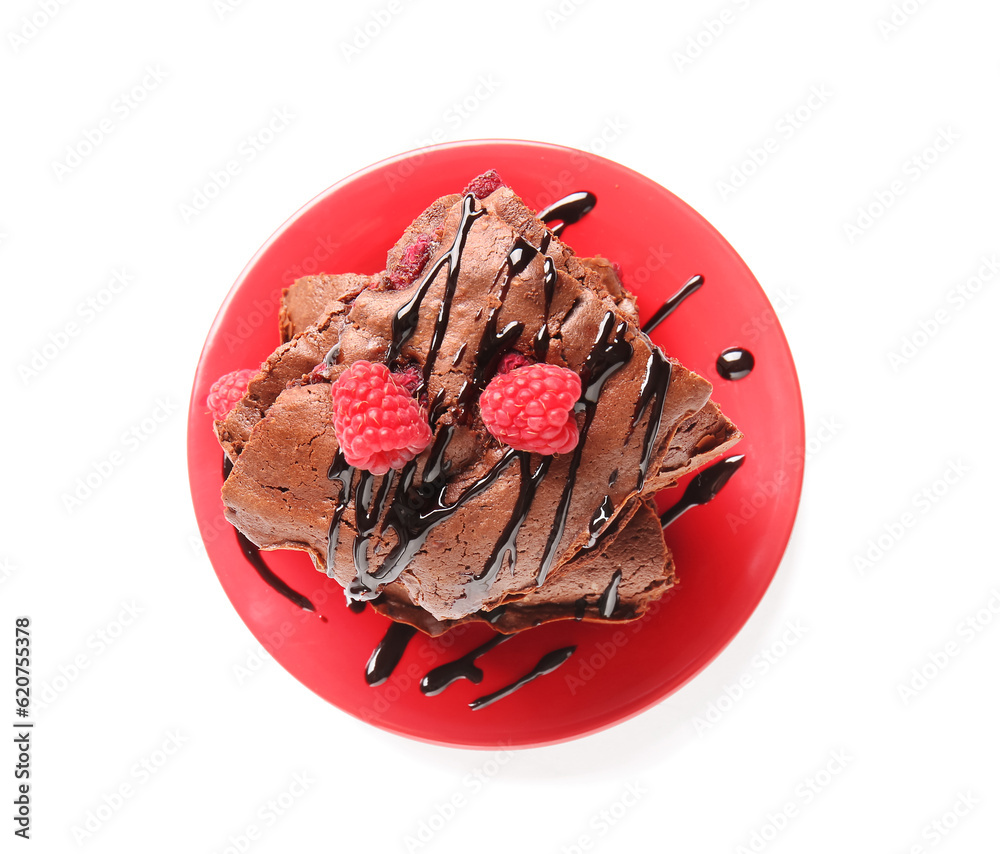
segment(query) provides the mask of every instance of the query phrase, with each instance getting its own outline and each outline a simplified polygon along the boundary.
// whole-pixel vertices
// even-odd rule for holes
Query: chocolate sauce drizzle
[[[423,370],[424,384],[430,376],[447,327],[452,303],[459,275],[462,254],[467,236],[475,219],[485,213],[485,209],[475,209],[475,195],[467,194],[463,201],[462,215],[456,236],[449,250],[440,257],[424,275],[414,294],[407,303],[398,310],[392,320],[392,336],[385,360],[392,370],[399,358],[402,347],[415,332],[419,318],[419,312],[423,301],[439,272],[447,265],[448,271],[445,286],[445,291],[433,331],[431,344]]]
[[[754,367],[755,362],[753,354],[744,348],[734,347],[722,352],[717,359],[716,368],[720,376],[728,380],[738,380],[744,378],[750,374]]]
[[[593,209],[597,202],[596,196],[589,192],[581,191],[569,194],[538,213],[537,218],[545,223],[556,222],[549,230],[558,237],[567,226],[574,224]]]
[[[371,599],[377,597],[379,588],[394,581],[423,545],[432,530],[454,514],[460,507],[486,490],[500,477],[519,453],[510,448],[486,474],[464,489],[451,505],[445,502],[449,464],[444,456],[455,429],[449,424],[438,433],[423,471],[422,483],[414,486],[414,479],[417,460],[409,462],[401,472],[395,499],[389,506],[384,528],[395,533],[397,541],[381,566],[373,573],[369,573],[367,565],[355,565],[357,575],[347,591],[351,599]]]
[[[662,418],[663,409],[672,375],[672,365],[659,348],[654,346],[647,361],[646,373],[640,390],[628,436],[638,425],[648,410],[649,414],[639,462],[636,489],[641,491],[644,485],[654,446],[653,441],[658,433]]]
[[[542,457],[534,473],[531,473],[530,461],[532,456],[529,452],[519,451],[517,455],[520,463],[520,483],[518,497],[509,519],[484,567],[467,586],[467,596],[471,593],[481,597],[485,597],[504,563],[505,557],[509,555],[510,573],[514,572],[517,554],[516,545],[517,536],[530,510],[538,486],[548,472],[553,458],[549,456]]]
[[[714,499],[745,461],[745,455],[735,455],[717,462],[698,473],[688,484],[679,500],[668,510],[660,516],[661,527],[665,528],[694,506],[705,504]]]
[[[347,463],[341,451],[338,450],[328,472],[328,479],[338,481],[340,485],[338,500],[331,519],[328,536],[326,570],[328,577],[334,577],[333,568],[335,564],[335,551],[339,536],[339,528],[341,519],[350,499],[351,490],[355,469]]]
[[[610,520],[614,509],[614,505],[609,495],[606,494],[603,500],[592,516],[589,525],[590,538],[585,548],[590,549],[594,547],[598,541],[601,532]]]
[[[259,547],[248,539],[239,529],[234,527],[236,538],[242,553],[263,581],[278,593],[303,610],[315,613],[315,606],[306,596],[293,589],[270,569],[263,559]],[[223,481],[227,479],[233,468],[233,464],[225,454],[223,460]],[[319,618],[325,621],[324,616]]]
[[[492,693],[479,698],[468,704],[471,710],[478,710],[484,708],[501,699],[506,697],[538,677],[552,672],[560,666],[572,655],[576,648],[575,646],[569,646],[552,651],[543,656],[532,670],[514,682]]]
[[[372,653],[366,665],[365,676],[367,683],[372,687],[377,686],[385,682],[398,664],[408,644],[417,631],[414,627],[404,623],[393,621],[389,626],[384,637]]]
[[[681,289],[665,302],[642,327],[642,331],[648,335],[655,329],[669,316],[689,297],[699,289],[704,283],[704,278],[700,275],[695,275],[684,284]]]
[[[513,635],[497,634],[487,641],[459,658],[435,668],[428,672],[420,682],[420,689],[426,696],[434,696],[440,693],[451,684],[461,679],[467,679],[476,684],[480,683],[484,675],[483,671],[475,664],[475,660],[507,640]]]
[[[618,322],[615,314],[609,310],[603,318],[595,344],[588,356],[581,371],[583,394],[575,409],[578,413],[582,407],[584,414],[584,422],[579,431],[579,439],[571,460],[566,481],[555,515],[555,519],[546,544],[536,582],[539,586],[544,582],[554,562],[556,551],[565,529],[571,500],[588,433],[596,411],[597,402],[604,385],[611,376],[629,362],[634,352],[632,345],[625,339],[628,324],[624,321]]]
[[[620,583],[622,579],[622,572],[620,568],[615,571],[607,587],[601,595],[597,603],[598,614],[605,619],[610,619],[619,602],[619,596],[618,592]]]

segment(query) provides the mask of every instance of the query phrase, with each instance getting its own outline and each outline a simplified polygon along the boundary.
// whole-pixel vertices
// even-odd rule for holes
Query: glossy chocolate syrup
[[[517,536],[530,510],[538,486],[549,470],[553,456],[542,456],[533,474],[530,467],[531,457],[530,452],[520,451],[516,453],[520,464],[520,481],[518,497],[509,519],[484,567],[466,586],[468,595],[485,597],[508,556],[510,571],[514,572],[517,554],[516,544]]]
[[[478,710],[486,707],[497,701],[506,697],[538,677],[552,672],[560,666],[572,655],[576,648],[575,646],[569,646],[552,651],[543,656],[532,670],[514,682],[492,693],[479,698],[468,704],[472,710]]]
[[[447,326],[452,302],[460,271],[461,258],[467,236],[475,219],[485,213],[483,209],[475,209],[475,197],[469,193],[463,200],[462,217],[454,240],[449,250],[436,261],[425,274],[411,299],[398,310],[392,320],[392,335],[385,362],[393,369],[403,346],[415,332],[422,303],[438,274],[446,265],[448,269],[444,295],[435,325],[430,349],[424,367],[425,384],[430,375]]]
[[[235,534],[241,551],[247,560],[256,571],[260,578],[274,590],[294,604],[306,611],[315,612],[315,608],[312,602],[304,595],[296,591],[273,572],[263,559],[258,546],[250,541],[240,530],[234,527]],[[227,479],[232,470],[233,464],[225,454],[223,460],[223,480]]]
[[[513,636],[497,634],[484,643],[457,659],[435,668],[427,673],[420,682],[420,689],[426,696],[434,696],[440,693],[451,684],[461,679],[467,679],[477,685],[483,678],[483,671],[474,663],[477,659]]]
[[[538,213],[537,218],[545,223],[553,222],[557,223],[549,229],[558,237],[567,226],[574,224],[593,209],[597,202],[596,196],[589,192],[581,191],[569,194]]]
[[[400,661],[408,644],[418,630],[404,623],[392,621],[389,626],[384,637],[372,653],[366,665],[365,676],[367,683],[373,687],[381,684],[386,681]]]
[[[385,529],[394,532],[397,541],[379,569],[370,574],[367,566],[355,564],[356,576],[348,590],[349,599],[371,599],[378,595],[379,588],[394,581],[421,548],[432,530],[450,517],[464,504],[490,487],[516,458],[518,452],[510,448],[487,473],[464,489],[452,503],[446,503],[447,475],[450,465],[444,456],[454,432],[454,426],[444,426],[436,436],[419,485],[414,484],[417,459],[407,464],[400,474],[399,483],[394,499],[389,505],[385,519]]]
[[[554,523],[550,532],[535,583],[540,586],[545,580],[554,562],[558,546],[565,529],[571,500],[589,429],[595,415],[597,402],[604,385],[611,376],[629,362],[634,352],[632,346],[625,338],[628,326],[625,321],[618,322],[614,312],[608,311],[603,318],[594,346],[586,359],[581,372],[583,391],[581,402],[577,404],[577,412],[582,406],[584,413],[584,422],[579,431],[579,439],[571,460],[565,485],[556,510]]]
[[[717,371],[722,378],[729,380],[738,380],[744,378],[750,374],[754,367],[755,362],[753,354],[748,350],[738,347],[733,347],[722,352],[717,359],[716,364]]]
[[[689,297],[699,289],[704,283],[704,278],[700,275],[695,275],[684,284],[681,289],[665,302],[641,328],[644,333],[649,334],[655,329],[668,317]]]
[[[328,479],[338,481],[340,486],[338,498],[331,520],[329,528],[327,548],[326,572],[329,577],[334,577],[335,552],[339,537],[339,530],[340,522],[351,496],[351,490],[355,469],[347,463],[342,453],[339,449],[328,471]]]
[[[705,504],[715,498],[721,490],[745,462],[745,454],[726,458],[706,468],[691,479],[680,498],[671,508],[660,516],[661,527],[665,528],[692,507]]]
[[[605,495],[603,500],[593,514],[589,523],[589,528],[590,538],[586,547],[588,549],[593,548],[596,544],[602,531],[610,520],[614,509],[614,505],[609,495]]]
[[[602,618],[609,619],[612,615],[618,604],[619,598],[618,592],[620,583],[622,578],[622,573],[621,569],[617,569],[607,587],[600,596],[597,605],[598,612]]]
[[[672,374],[672,365],[658,347],[653,347],[647,362],[646,371],[628,435],[638,426],[645,414],[649,413],[639,461],[636,490],[642,491],[654,448],[654,440],[658,433],[662,418],[662,413]]]

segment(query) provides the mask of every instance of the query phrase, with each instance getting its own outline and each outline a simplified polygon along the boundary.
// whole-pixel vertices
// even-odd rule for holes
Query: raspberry
[[[496,171],[491,169],[471,180],[467,186],[463,191],[463,195],[471,193],[478,199],[483,199],[501,187],[507,186]]]
[[[393,376],[384,364],[357,360],[348,367],[331,387],[334,429],[342,452],[347,463],[377,475],[385,474],[389,469],[400,469],[429,445],[432,433],[425,414],[417,402]]]
[[[243,396],[251,379],[256,375],[257,371],[250,369],[244,369],[227,373],[214,382],[207,397],[207,404],[216,422],[224,419]]]
[[[517,351],[511,351],[504,355],[500,361],[497,370],[497,374],[507,374],[516,369],[532,363],[530,359]]]
[[[411,397],[423,381],[423,377],[419,368],[415,365],[411,365],[404,370],[393,373],[393,378],[397,384],[401,386]]]
[[[431,236],[421,232],[404,250],[401,258],[388,274],[388,287],[393,290],[397,290],[407,287],[415,281],[428,261],[433,240]]]
[[[483,422],[493,436],[513,448],[547,455],[568,452],[576,446],[579,438],[578,427],[572,413],[581,393],[581,381],[578,375],[569,369],[547,364],[529,364],[496,376],[485,389],[480,399],[480,406]]]

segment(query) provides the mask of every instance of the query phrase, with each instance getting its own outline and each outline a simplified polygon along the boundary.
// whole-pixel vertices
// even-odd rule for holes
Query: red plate
[[[208,554],[227,595],[254,635],[292,675],[337,707],[386,730],[430,742],[464,747],[534,746],[567,740],[605,728],[652,706],[688,681],[718,655],[746,622],[772,580],[790,536],[800,496],[804,455],[803,411],[795,369],[784,335],[760,286],[736,252],[700,215],[656,183],[614,162],[579,151],[543,143],[493,140],[448,144],[405,154],[375,165],[330,188],[291,217],[256,255],[232,288],[209,333],[194,380],[188,428],[189,471],[194,505]],[[597,207],[564,234],[580,256],[601,254],[621,264],[625,285],[638,295],[645,320],[693,274],[703,274],[707,283],[662,324],[652,337],[668,353],[715,384],[714,398],[746,436],[732,453],[746,454],[746,463],[713,502],[689,511],[667,529],[681,581],[649,616],[623,626],[560,622],[525,632],[478,660],[486,676],[478,686],[463,680],[433,698],[419,692],[418,681],[429,669],[473,648],[491,634],[488,627],[460,628],[436,640],[415,637],[392,677],[376,689],[366,685],[364,665],[390,622],[369,609],[360,615],[348,612],[340,586],[314,570],[307,556],[296,552],[265,552],[266,563],[285,581],[313,601],[322,617],[299,609],[265,583],[241,553],[234,532],[223,519],[220,497],[222,455],[204,402],[212,381],[233,369],[257,366],[278,343],[277,308],[281,290],[299,276],[317,272],[373,273],[384,268],[386,252],[413,218],[438,196],[459,191],[471,177],[494,167],[529,206],[539,209],[572,192],[585,189],[597,195]],[[544,653],[574,643],[577,652],[556,671],[487,708],[472,712],[467,703],[511,682],[532,668]],[[752,350],[757,365],[747,378],[732,382],[717,375],[716,359],[724,349],[742,345]],[[679,498],[681,488],[660,497],[663,508]]]

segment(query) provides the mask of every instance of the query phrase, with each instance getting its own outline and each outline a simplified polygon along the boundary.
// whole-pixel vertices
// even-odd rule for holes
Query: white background
[[[678,5],[612,1],[480,4],[425,0],[357,5],[192,0],[170,3],[10,1],[0,14],[3,145],[0,226],[5,382],[0,627],[9,640],[15,615],[33,616],[35,692],[51,701],[35,713],[33,841],[9,843],[40,851],[222,851],[259,825],[251,851],[575,851],[974,852],[995,850],[1000,830],[998,655],[1000,651],[1000,573],[995,552],[997,459],[989,450],[997,419],[998,195],[1000,7],[986,0],[808,3],[785,0],[702,0]],[[269,660],[241,685],[233,670],[258,648],[227,601],[198,542],[185,472],[185,410],[198,353],[216,309],[247,260],[288,215],[330,184],[375,161],[433,140],[495,136],[548,140],[602,153],[661,182],[706,216],[744,257],[777,307],[800,372],[811,452],[796,530],[772,588],[747,626],[715,662],[676,695],[632,721],[570,744],[497,756],[414,743],[363,725],[322,701]],[[242,170],[202,213],[182,212],[221,164],[236,156]],[[65,506],[74,484],[117,449],[123,460],[80,507]],[[238,152],[280,110],[291,119],[251,161]],[[125,783],[133,793],[81,846],[76,836]],[[13,796],[13,749],[0,750],[4,817]],[[152,777],[135,773],[171,737],[181,744]],[[458,792],[467,803],[444,823],[437,808]],[[267,802],[284,796],[284,815],[270,823]],[[465,779],[479,770],[490,782],[475,793]],[[3,818],[3,851],[14,826]],[[104,138],[86,150],[104,120]]]

